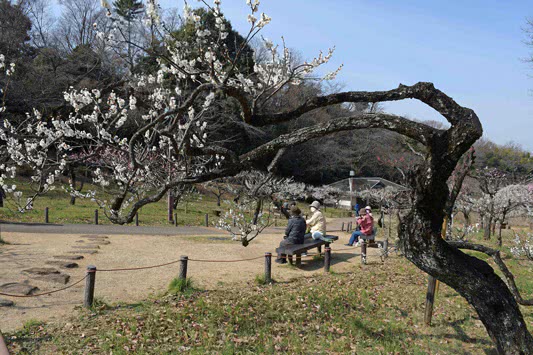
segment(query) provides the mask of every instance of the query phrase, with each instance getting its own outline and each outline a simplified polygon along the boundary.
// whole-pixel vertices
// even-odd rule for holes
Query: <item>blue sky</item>
[[[533,94],[532,67],[522,61],[531,50],[524,44],[526,37],[522,30],[528,16],[533,17],[533,8],[528,1],[462,0],[435,1],[419,0],[262,0],[260,10],[273,18],[271,24],[264,29],[263,35],[278,43],[283,35],[288,46],[301,52],[304,58],[309,59],[320,51],[336,45],[336,54],[330,65],[331,70],[343,62],[344,67],[337,79],[345,85],[345,90],[383,90],[395,88],[401,83],[407,85],[422,81],[430,81],[462,105],[474,109],[482,121],[486,137],[501,144],[511,141],[521,144],[525,149],[533,151]],[[433,110],[414,100],[385,104],[386,111],[419,119],[442,120]],[[248,27],[246,20],[248,9],[245,0],[222,0],[222,9],[238,31],[245,32]],[[160,0],[162,7],[182,7],[182,0]]]
[[[395,88],[399,83],[413,84],[419,81],[429,81],[463,105],[474,109],[482,121],[486,137],[502,144],[512,140],[533,152],[533,96],[530,91],[533,87],[533,69],[521,59],[528,57],[529,49],[524,43],[525,35],[522,30],[528,16],[533,16],[533,8],[528,1],[465,0],[461,1],[383,0],[262,0],[261,9],[273,19],[262,35],[277,42],[283,36],[290,47],[299,50],[305,58],[311,58],[320,50],[336,45],[336,52],[331,68],[343,62],[344,67],[338,78],[348,90],[379,90]],[[420,119],[442,119],[433,110],[413,100],[399,103],[389,103],[385,106],[388,111]],[[247,28],[245,0],[223,0],[222,8],[237,30],[243,31]],[[177,1],[160,0],[163,7],[176,6]]]

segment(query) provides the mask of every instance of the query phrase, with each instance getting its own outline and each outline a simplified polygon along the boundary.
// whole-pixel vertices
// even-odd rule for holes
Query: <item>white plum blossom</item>
[[[312,77],[315,69],[329,62],[334,50],[321,54],[309,62],[296,64],[289,49],[283,44],[281,49],[270,41],[263,41],[268,54],[265,60],[257,61],[250,71],[239,70],[239,61],[261,30],[272,21],[268,15],[259,12],[260,1],[249,0],[249,29],[236,53],[224,40],[229,34],[228,22],[221,11],[221,0],[212,2],[200,1],[215,18],[214,27],[208,27],[188,4],[184,7],[184,19],[194,25],[193,41],[182,41],[167,34],[163,39],[165,59],[159,59],[153,74],[138,74],[126,73],[125,87],[112,92],[70,88],[64,92],[64,99],[70,111],[62,116],[44,115],[36,110],[29,111],[23,123],[13,122],[3,116],[0,128],[0,139],[6,142],[1,151],[6,161],[0,169],[0,185],[12,194],[15,190],[10,183],[21,167],[31,170],[32,195],[25,199],[19,194],[14,196],[20,210],[31,208],[34,199],[57,185],[61,175],[72,166],[83,166],[91,171],[91,177],[97,188],[82,194],[71,186],[64,187],[74,196],[88,198],[96,202],[114,223],[127,223],[131,221],[137,209],[149,203],[159,200],[167,192],[189,184],[205,182],[217,176],[230,175],[228,167],[240,160],[213,139],[217,126],[212,119],[221,103],[231,97],[240,103],[247,102],[252,103],[247,111],[238,112],[243,116],[261,114],[264,106],[288,87],[308,80],[332,79],[339,70],[323,78]],[[253,200],[264,199],[261,215],[255,217],[251,233],[261,232],[258,220],[267,218],[271,199],[283,196],[296,196],[305,190],[305,186],[288,180],[279,180],[269,177],[264,185],[254,189]],[[109,1],[102,0],[101,4],[112,20],[113,27],[109,32],[97,34],[100,42],[111,48],[118,48],[126,42],[122,32],[124,21],[118,19]],[[155,31],[166,32],[158,0],[149,0],[145,2],[146,19]],[[0,74],[8,78],[7,84],[16,67],[14,63],[7,63],[4,55],[0,55]],[[265,177],[250,172],[246,184],[251,188],[250,181],[259,181]],[[0,115],[6,111],[5,102],[0,102]],[[248,235],[241,230],[238,235]],[[8,86],[1,88],[4,94]]]

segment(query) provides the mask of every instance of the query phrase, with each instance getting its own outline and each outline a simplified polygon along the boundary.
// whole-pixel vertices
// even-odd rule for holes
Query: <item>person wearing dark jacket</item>
[[[284,238],[280,243],[278,250],[282,249],[286,246],[296,244],[304,244],[304,237],[306,230],[306,224],[305,220],[301,215],[301,210],[296,206],[291,206],[290,211],[291,215],[289,219]],[[287,263],[286,256],[287,255],[279,253],[275,262],[283,264]]]

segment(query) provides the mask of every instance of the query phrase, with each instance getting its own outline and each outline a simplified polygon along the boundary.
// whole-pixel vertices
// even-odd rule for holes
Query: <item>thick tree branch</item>
[[[263,126],[288,121],[318,108],[347,102],[354,103],[360,102],[371,103],[402,100],[407,99],[418,99],[442,114],[452,125],[456,125],[463,121],[467,121],[475,128],[481,130],[481,125],[478,118],[472,110],[463,107],[457,104],[454,100],[435,88],[432,83],[424,82],[420,82],[411,86],[407,86],[400,84],[398,88],[393,90],[372,92],[360,91],[342,92],[324,96],[318,96],[311,99],[300,106],[293,110],[281,113],[263,114],[257,114],[253,115],[251,121],[253,126]]]
[[[492,249],[482,245],[456,241],[450,241],[447,243],[459,249],[464,249],[477,251],[485,254],[491,256],[503,274],[507,282],[507,284],[516,300],[520,305],[529,306],[533,306],[533,299],[523,299],[515,283],[514,276],[508,268],[501,258],[499,250]]]
[[[311,139],[320,137],[332,133],[350,130],[370,128],[380,128],[394,131],[412,138],[424,144],[428,144],[432,136],[441,131],[424,124],[418,123],[399,116],[382,113],[366,113],[354,116],[339,118],[323,123],[300,129],[288,134],[282,135],[268,142],[241,156],[241,161],[248,162],[257,160],[267,155],[272,154],[283,148],[303,143]]]

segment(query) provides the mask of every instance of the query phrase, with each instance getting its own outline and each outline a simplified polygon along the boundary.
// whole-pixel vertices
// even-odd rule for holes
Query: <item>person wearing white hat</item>
[[[360,211],[360,216],[356,219],[356,223],[362,228],[353,232],[349,241],[348,244],[344,244],[347,246],[353,246],[354,242],[356,242],[356,247],[360,246],[359,237],[363,236],[369,236],[373,234],[373,218],[370,206],[366,206],[365,209]]]
[[[314,239],[321,239],[327,242],[332,242],[331,238],[326,238],[326,219],[320,210],[321,205],[318,201],[314,201],[310,206],[310,210],[313,215],[306,221],[306,225],[310,227],[310,233],[306,235],[307,237],[311,236]]]

